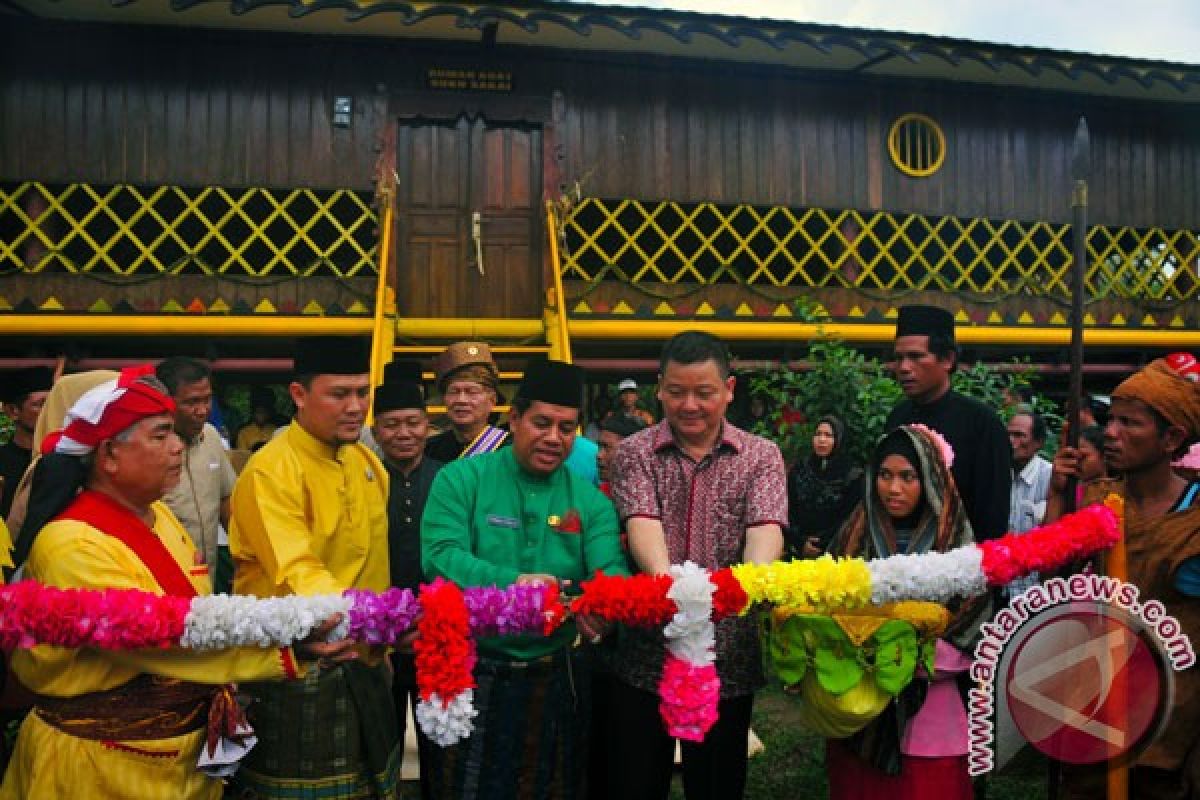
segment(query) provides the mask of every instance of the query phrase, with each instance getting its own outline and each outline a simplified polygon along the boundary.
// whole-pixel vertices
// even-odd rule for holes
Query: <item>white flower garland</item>
[[[473,729],[473,718],[479,715],[473,704],[473,689],[466,689],[454,697],[449,703],[445,703],[435,691],[428,700],[420,700],[415,710],[416,719],[422,731],[441,747],[451,746],[470,736]]]
[[[865,562],[871,574],[871,602],[876,605],[915,599],[945,604],[958,597],[974,597],[987,591],[987,581],[982,566],[983,551],[970,544],[944,553],[929,552],[918,554],[903,554]]]
[[[701,666],[715,661],[715,627],[712,621],[713,605],[712,598],[716,587],[711,583],[708,571],[689,560],[683,564],[671,566],[669,571],[674,580],[666,596],[675,602],[678,610],[670,622],[664,628],[667,649],[676,657],[692,665]]]
[[[342,621],[329,636],[330,641],[343,638],[349,628],[349,613],[353,598],[340,595],[292,596],[270,598],[236,595],[209,595],[193,598],[185,622],[185,631],[179,642],[182,647],[198,650],[210,650],[242,646],[285,647],[304,639],[324,620],[337,613],[342,614]]]

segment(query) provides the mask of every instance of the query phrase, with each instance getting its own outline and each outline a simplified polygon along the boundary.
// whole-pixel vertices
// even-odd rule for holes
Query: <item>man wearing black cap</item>
[[[294,378],[288,388],[297,412],[292,424],[256,452],[239,476],[232,499],[230,547],[236,566],[234,592],[262,597],[340,593],[350,588],[384,592],[390,585],[387,520],[388,474],[376,456],[359,441],[370,402],[369,341],[345,337],[316,337],[298,342]],[[320,670],[319,677],[286,687],[258,683],[246,688],[257,699],[250,711],[259,740],[238,773],[238,782],[258,798],[394,796],[400,762],[398,730],[385,666],[378,654],[363,652],[358,660]]]
[[[1008,522],[1011,481],[1011,448],[1005,427],[996,412],[976,400],[961,395],[951,389],[951,375],[956,367],[958,354],[955,341],[953,316],[946,310],[931,306],[912,305],[900,307],[894,346],[895,374],[906,397],[889,415],[885,426],[888,432],[903,424],[923,424],[941,433],[954,450],[952,472],[977,542],[1004,535]]]
[[[429,425],[420,379],[420,369],[410,362],[392,362],[385,370],[383,383],[374,392],[372,434],[383,455],[383,462],[389,476],[388,519],[389,557],[392,586],[417,591],[422,581],[420,542],[420,523],[426,501],[434,478],[443,465],[425,454]],[[411,653],[397,652],[392,655],[394,674],[392,692],[401,738],[404,734],[408,704],[415,710],[418,700],[414,658]],[[437,746],[417,727],[417,732],[422,798],[431,798],[429,777],[432,749]]]
[[[0,448],[0,478],[4,479],[0,498],[0,518],[7,517],[12,503],[13,495],[32,458],[32,441],[37,419],[53,382],[52,372],[46,368],[29,368],[4,376],[3,411],[14,424],[12,438]]]
[[[583,392],[583,370],[561,362],[540,360],[530,363],[510,411],[511,447],[447,464],[435,479],[422,520],[422,562],[427,577],[444,577],[461,586],[505,586],[515,583],[577,583],[599,570],[608,574],[627,574],[612,504],[594,487],[563,466],[575,438]],[[550,636],[519,636],[480,640],[474,700],[479,713],[470,738],[437,752],[432,776],[435,795],[471,800],[521,796],[572,798],[582,795],[590,706],[589,651],[573,646],[579,632],[585,640],[599,642],[604,632],[600,620],[578,616]]]

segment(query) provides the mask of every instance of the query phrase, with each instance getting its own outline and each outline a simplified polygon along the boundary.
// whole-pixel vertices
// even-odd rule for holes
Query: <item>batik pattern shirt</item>
[[[780,451],[774,443],[725,422],[715,448],[700,461],[691,460],[678,445],[666,421],[626,438],[616,452],[613,465],[613,497],[622,522],[638,517],[661,521],[671,564],[691,561],[712,571],[742,562],[748,528],[771,524],[783,526],[787,518],[786,472]],[[717,666],[723,697],[743,696],[764,685],[756,621],[753,616],[725,619],[716,625]],[[635,687],[656,693],[661,674],[664,651],[661,632],[631,631],[622,638],[617,674]]]

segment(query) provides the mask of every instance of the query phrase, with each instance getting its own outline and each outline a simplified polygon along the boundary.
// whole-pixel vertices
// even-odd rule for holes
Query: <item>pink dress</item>
[[[940,639],[936,643],[935,668],[936,674],[927,691],[925,702],[915,716],[910,720],[900,743],[902,753],[909,756],[932,757],[959,756],[968,754],[968,723],[966,711],[956,683],[956,676],[970,668],[971,660],[956,648]]]

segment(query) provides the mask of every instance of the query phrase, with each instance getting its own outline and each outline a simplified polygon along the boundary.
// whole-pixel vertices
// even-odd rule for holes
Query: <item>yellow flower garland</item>
[[[859,558],[837,559],[827,555],[816,559],[774,563],[765,565],[749,563],[737,565],[732,568],[733,573],[749,597],[748,609],[756,603],[769,603],[780,609],[822,614],[859,608],[869,605],[871,596],[871,575],[864,560]]]

